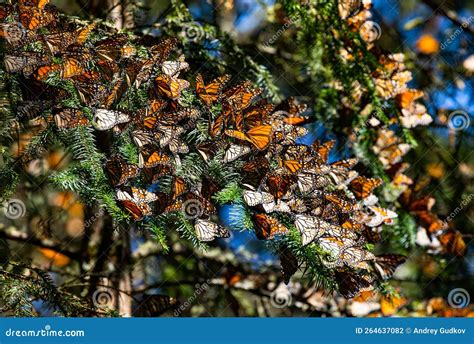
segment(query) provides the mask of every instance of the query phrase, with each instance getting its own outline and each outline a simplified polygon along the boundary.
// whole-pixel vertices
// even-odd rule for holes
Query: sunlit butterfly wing
[[[247,146],[239,145],[235,144],[231,144],[227,150],[226,150],[223,161],[224,163],[228,163],[236,160],[243,156],[244,156],[251,152],[251,148]]]
[[[82,111],[77,109],[70,108],[68,109],[62,109],[58,112],[54,114],[54,120],[56,124],[59,128],[63,128],[67,129],[74,128],[80,126],[84,126],[89,124],[89,120]]]
[[[221,97],[222,90],[227,83],[230,79],[230,75],[224,75],[217,78],[212,81],[206,86],[201,75],[202,74],[197,74],[196,79],[196,92],[201,100],[208,106],[210,106]]]
[[[374,189],[382,184],[382,180],[378,178],[368,178],[360,176],[351,181],[350,186],[351,190],[355,195],[359,199],[363,199],[368,197],[372,193]]]
[[[152,146],[143,146],[139,154],[139,168],[149,168],[157,166],[161,164],[169,164],[170,160],[170,157]]]
[[[183,178],[177,177],[175,177],[172,188],[172,195],[173,199],[175,199],[180,196],[187,191],[187,187],[186,182]]]
[[[386,280],[390,278],[393,274],[399,265],[403,264],[406,260],[405,256],[394,254],[385,254],[387,255],[382,255],[376,256],[375,262],[373,262],[375,270],[382,280]]]
[[[253,216],[253,220],[257,237],[262,240],[265,239],[272,239],[278,235],[283,235],[288,233],[288,229],[283,225],[276,219],[268,215],[264,214],[257,214]]]
[[[182,91],[190,86],[190,83],[186,80],[182,79],[172,78],[165,74],[158,75],[155,80],[155,83],[158,91],[161,95],[171,99],[178,99],[181,95]]]
[[[184,55],[182,55],[175,61],[166,61],[162,63],[161,68],[162,72],[172,78],[178,77],[179,73],[188,69],[189,65],[186,61],[185,63],[185,59]]]
[[[312,242],[316,239],[325,234],[331,225],[325,221],[316,217],[306,215],[298,214],[295,218],[295,225],[297,229],[298,229],[302,236],[302,244],[306,245]]]
[[[122,112],[112,110],[102,109],[97,109],[94,116],[95,127],[99,130],[108,130],[114,127],[119,124],[124,123],[128,123],[130,120],[130,116]]]
[[[217,238],[226,238],[230,236],[229,231],[223,227],[215,223],[208,220],[197,219],[194,226],[196,231],[196,235],[199,240],[205,242],[212,241]]]

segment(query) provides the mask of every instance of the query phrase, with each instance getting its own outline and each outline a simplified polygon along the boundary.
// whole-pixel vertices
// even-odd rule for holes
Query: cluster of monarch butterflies
[[[423,188],[423,183],[415,184],[413,180],[404,174],[411,166],[407,163],[402,161],[403,157],[412,148],[409,144],[402,142],[393,130],[383,127],[380,120],[374,116],[367,120],[367,125],[376,128],[378,132],[378,137],[372,149],[391,179],[391,186],[400,198],[400,203],[420,221],[419,235],[422,239],[418,241],[424,246],[434,249],[434,251],[458,255],[463,255],[467,249],[460,232],[454,229],[448,224],[440,219],[431,209],[436,201],[431,197],[418,195]],[[411,128],[421,125],[427,125],[432,122],[432,117],[428,114],[425,106],[417,101],[425,95],[422,91],[408,88],[406,84],[412,80],[412,74],[406,67],[403,54],[387,54],[374,46],[370,33],[373,23],[370,19],[371,0],[339,0],[339,10],[341,18],[347,21],[352,30],[361,32],[361,37],[368,43],[368,47],[377,58],[380,66],[372,73],[377,92],[384,99],[388,100],[393,99],[396,106],[400,112],[400,116],[391,119],[390,124],[394,125],[398,124],[406,128]],[[356,92],[356,101],[361,101],[363,91]],[[351,59],[350,52],[346,51],[341,55]]]
[[[349,26],[352,30],[360,33],[362,39],[367,43],[367,47],[378,61],[379,67],[373,71],[372,76],[376,90],[380,97],[386,100],[394,99],[400,114],[396,118],[392,118],[392,123],[398,123],[407,128],[412,128],[421,125],[427,125],[432,122],[432,117],[428,114],[425,106],[416,101],[425,95],[423,92],[415,89],[409,89],[407,85],[412,79],[412,74],[406,67],[403,54],[388,54],[372,44],[381,34],[379,26],[371,20],[371,14],[370,10],[372,5],[371,0],[339,0],[339,13],[342,19],[346,20]],[[355,101],[360,102],[366,92],[357,81],[355,82],[351,102]],[[341,54],[348,62],[355,61],[353,54],[349,46],[342,49]],[[381,123],[377,117],[368,119],[367,124],[376,127]]]
[[[365,290],[373,289],[379,280],[387,280],[406,258],[393,254],[376,256],[366,249],[366,244],[380,242],[381,225],[393,223],[397,213],[380,207],[372,191],[381,184],[381,179],[361,177],[352,169],[358,161],[351,159],[328,164],[328,156],[335,142],[316,142],[311,145],[298,144],[298,139],[306,135],[306,107],[291,98],[276,106],[261,96],[262,91],[247,81],[230,85],[231,77],[226,75],[208,81],[198,73],[191,82],[180,76],[191,68],[183,56],[172,59],[177,43],[175,39],[156,40],[150,37],[135,39],[124,33],[105,34],[93,24],[83,25],[61,16],[46,1],[22,0],[16,5],[1,7],[2,33],[7,47],[4,62],[5,72],[18,75],[23,84],[23,100],[17,107],[19,122],[40,118],[64,132],[79,127],[94,128],[98,137],[110,139],[113,143],[126,138],[135,145],[137,155],[135,163],[115,150],[104,163],[104,168],[116,193],[116,201],[137,221],[151,217],[183,212],[194,228],[197,239],[204,242],[230,236],[229,231],[218,223],[213,197],[226,186],[226,181],[214,180],[210,174],[188,176],[182,173],[182,158],[195,153],[203,166],[215,161],[239,174],[243,201],[249,210],[258,239],[268,240],[298,232],[303,245],[326,252],[320,261],[333,272],[340,291],[345,297],[352,297]],[[293,253],[288,249],[281,254],[283,275],[286,281],[300,267]],[[145,92],[146,98],[140,105],[126,103],[135,107],[134,112],[121,105],[137,90]],[[193,140],[188,133],[205,130],[200,140]],[[192,214],[186,214],[188,205],[198,206]],[[191,94],[196,96],[191,104],[183,98]]]

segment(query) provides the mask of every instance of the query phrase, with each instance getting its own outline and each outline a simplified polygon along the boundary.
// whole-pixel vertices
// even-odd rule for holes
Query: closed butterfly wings
[[[119,111],[104,109],[97,109],[94,115],[94,121],[96,129],[104,131],[104,130],[108,130],[113,128],[119,124],[128,123],[131,119],[129,115]]]
[[[223,227],[209,220],[197,219],[194,226],[196,233],[197,238],[201,241],[206,242],[212,241],[217,238],[226,238],[230,236],[229,231]]]

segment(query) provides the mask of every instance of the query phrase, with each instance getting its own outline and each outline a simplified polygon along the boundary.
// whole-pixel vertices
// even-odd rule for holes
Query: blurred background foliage
[[[449,115],[454,111],[463,111],[474,121],[474,3],[470,1],[446,1],[441,4],[434,0],[373,0],[373,20],[381,25],[381,35],[376,47],[392,52],[403,52],[414,77],[409,86],[425,91],[423,101],[434,121],[427,127],[417,127],[410,138],[417,145],[404,159],[412,165],[407,173],[425,194],[436,198],[434,209],[441,219],[452,218],[452,225],[462,233],[467,249],[464,256],[431,254],[420,236],[420,224],[410,217],[400,217],[400,223],[392,229],[393,239],[385,245],[409,256],[409,260],[397,271],[388,296],[365,293],[355,300],[346,300],[295,280],[290,283],[291,307],[278,308],[272,302],[272,293],[280,287],[278,259],[252,233],[234,231],[231,240],[220,240],[207,251],[195,253],[192,244],[181,241],[176,233],[169,232],[166,239],[151,226],[149,231],[139,231],[132,227],[130,231],[114,232],[100,208],[86,207],[74,193],[54,189],[46,180],[67,165],[70,158],[61,150],[46,152],[21,172],[23,182],[16,194],[27,204],[28,216],[20,226],[3,219],[0,224],[0,236],[7,240],[9,253],[19,261],[16,272],[28,270],[37,290],[32,307],[24,300],[24,307],[16,308],[20,315],[52,315],[52,310],[42,300],[45,292],[60,286],[58,296],[51,291],[46,298],[64,298],[68,308],[62,314],[117,315],[96,310],[91,303],[102,291],[104,304],[113,305],[118,313],[132,315],[162,315],[162,311],[154,311],[152,295],[165,294],[173,297],[167,315],[190,316],[391,316],[472,316],[472,309],[452,309],[445,301],[453,288],[464,288],[474,298],[474,246],[472,242],[474,211],[472,205],[474,165],[472,125],[459,132],[449,127]],[[187,59],[193,69],[201,70],[209,78],[227,72],[239,75],[265,87],[267,95],[277,100],[289,96],[311,105],[314,118],[308,140],[337,139],[337,147],[329,157],[332,161],[354,155],[353,129],[358,122],[357,108],[341,106],[341,95],[357,91],[351,88],[337,89],[329,83],[335,75],[358,78],[328,60],[337,49],[323,44],[335,43],[331,22],[311,21],[312,12],[302,22],[298,14],[305,1],[232,0],[160,1],[121,1],[83,0],[52,0],[52,4],[71,15],[91,20],[115,19],[115,26],[153,35],[182,35]],[[225,206],[220,209],[222,220],[232,227],[237,206]],[[370,160],[362,169],[376,171],[378,165],[367,146],[361,155]],[[102,237],[107,235],[116,243],[104,253]],[[84,289],[93,282],[98,288],[86,294]],[[25,137],[20,137],[12,151],[19,150]],[[19,283],[5,293],[28,287]],[[373,63],[368,56],[363,58],[366,65]],[[123,285],[131,285],[132,289],[122,290]],[[94,271],[87,271],[96,261]],[[40,271],[49,271],[45,277]],[[354,68],[353,73],[363,73]]]

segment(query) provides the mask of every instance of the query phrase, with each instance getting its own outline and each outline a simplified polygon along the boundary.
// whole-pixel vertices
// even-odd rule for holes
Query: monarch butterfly
[[[339,288],[338,289],[342,296],[348,299],[353,298],[359,294],[364,291],[368,291],[373,289],[371,282],[364,275],[360,275],[350,272],[337,270],[335,273],[335,278]]]
[[[228,163],[236,160],[243,156],[244,156],[251,152],[251,148],[247,146],[239,145],[235,144],[231,144],[227,150],[226,151],[223,160],[224,163]]]
[[[186,182],[183,178],[177,177],[175,177],[173,182],[172,189],[172,198],[175,199],[183,194],[187,191],[187,187]]]
[[[339,254],[336,261],[332,264],[335,266],[340,266],[344,265],[352,267],[356,267],[363,266],[368,267],[366,261],[375,259],[375,256],[371,253],[359,247],[355,246],[356,247],[348,247],[342,250]],[[360,264],[363,262],[363,265]]]
[[[197,219],[194,225],[196,233],[197,238],[201,241],[206,242],[211,241],[217,238],[226,238],[230,236],[229,231],[223,227],[215,223],[208,220]]]
[[[346,199],[343,198],[338,195],[333,193],[334,194],[327,194],[325,195],[325,199],[331,202],[343,213],[347,213],[351,212],[354,208],[354,204]]]
[[[121,48],[127,43],[128,36],[123,34],[119,34],[112,37],[106,38],[95,43],[93,49],[93,50],[99,59],[104,60],[113,61],[117,61],[121,56]]]
[[[443,248],[443,252],[446,253],[455,255],[461,257],[465,255],[467,251],[467,246],[460,232],[455,230],[449,230],[439,236],[439,240]]]
[[[47,10],[43,10],[42,8],[31,6],[20,6],[20,17],[19,15],[20,22],[26,29],[31,30],[37,30],[42,27],[46,26],[53,22],[56,18],[56,12],[51,9]]]
[[[156,136],[159,140],[160,147],[164,147],[168,145],[172,139],[178,137],[181,133],[185,132],[183,127],[175,126],[171,126],[159,125],[155,128],[156,132]]]
[[[309,193],[315,190],[324,188],[330,184],[330,179],[327,177],[322,175],[318,175],[311,173],[307,173],[303,172],[297,174],[297,182],[298,188],[302,194]]]
[[[245,190],[242,195],[245,202],[248,206],[253,207],[258,205],[262,205],[266,212],[270,212],[274,211],[275,205],[275,201],[274,197],[270,194],[266,192],[254,191],[249,190]]]
[[[168,98],[173,99],[178,99],[181,95],[182,91],[190,86],[190,83],[186,80],[182,79],[172,78],[165,74],[161,74],[156,77],[155,82],[158,92],[162,95]]]
[[[358,199],[362,199],[366,198],[371,195],[374,189],[382,184],[382,180],[378,178],[368,178],[361,176],[359,176],[350,182],[351,191],[352,191]]]
[[[222,141],[216,141],[212,142],[209,142],[201,143],[196,146],[196,148],[198,152],[205,161],[209,161],[210,160],[216,156],[217,152],[225,147],[225,143]]]
[[[298,261],[296,257],[293,253],[289,248],[285,248],[280,251],[279,255],[281,267],[281,274],[284,282],[287,284],[290,282],[290,278],[297,272],[298,268]]]
[[[296,227],[301,234],[302,238],[302,245],[304,246],[312,242],[316,239],[320,237],[327,232],[332,225],[329,223],[323,220],[313,216],[299,214],[295,216],[295,221],[294,223]]]
[[[177,61],[166,61],[161,65],[161,69],[163,73],[172,78],[176,78],[178,77],[180,72],[183,71],[187,70],[189,68],[189,64],[185,61],[185,56],[181,55],[178,59]]]
[[[245,133],[239,131],[233,130],[226,130],[225,133],[228,136],[236,138],[243,141],[247,141],[251,143],[256,147],[261,150],[265,149],[270,143],[271,136],[272,132],[272,127],[269,125],[263,125],[261,126],[255,127],[249,130]]]
[[[136,166],[126,163],[122,158],[115,157],[111,159],[106,163],[106,169],[108,173],[109,177],[111,181],[114,186],[118,186],[123,184],[129,179],[134,177],[138,175],[140,171]]]
[[[274,115],[277,115],[281,113],[288,115],[292,117],[295,117],[303,113],[307,110],[307,105],[305,104],[298,103],[294,97],[290,97],[275,107],[275,110]]]
[[[145,294],[140,302],[138,307],[134,314],[139,317],[156,317],[161,315],[165,313],[170,310],[177,308],[179,304],[175,298],[164,295],[147,295]]]
[[[267,178],[266,183],[268,187],[269,191],[275,198],[279,199],[286,195],[290,188],[295,182],[295,177],[292,175],[280,174],[282,175],[272,175]]]
[[[102,102],[107,95],[107,89],[105,85],[96,82],[92,83],[85,83],[81,82],[73,81],[73,83],[78,93],[82,103],[88,106],[97,105]]]
[[[154,167],[161,164],[168,164],[170,161],[170,157],[157,150],[152,146],[143,146],[139,154],[139,162],[138,166],[141,168],[149,168]]]
[[[40,9],[44,8],[49,2],[51,0],[20,0],[18,1],[20,6],[32,6],[36,7]]]
[[[405,256],[394,254],[388,254],[376,256],[375,260],[373,263],[375,270],[382,280],[386,280],[390,278],[393,274],[399,265],[403,264],[406,260]]]
[[[98,24],[95,22],[92,23],[83,28],[76,30],[75,35],[76,33],[75,44],[82,45],[86,42],[90,35],[90,34],[96,26]]]
[[[83,68],[81,62],[80,62],[75,58],[65,58],[61,66],[61,70],[60,74],[63,79],[67,79],[80,74],[84,73],[85,70]]]
[[[288,229],[283,225],[276,219],[268,215],[264,214],[257,214],[253,216],[253,221],[255,225],[256,234],[258,239],[262,240],[267,239],[272,239],[278,235],[283,235],[288,233]]]
[[[154,139],[154,136],[152,132],[141,130],[134,130],[132,133],[132,138],[136,145],[141,148],[142,147],[149,144],[153,143]]]
[[[89,124],[89,120],[81,110],[70,108],[66,109],[60,109],[59,113],[54,114],[54,120],[56,124],[59,128],[64,128],[68,129],[77,127],[78,126],[84,126]]]
[[[403,108],[407,108],[411,106],[415,100],[416,100],[424,96],[424,92],[422,91],[409,89],[405,91],[398,95],[397,95],[396,99],[399,105]]]
[[[327,162],[329,155],[330,151],[332,150],[336,142],[335,140],[331,140],[321,144],[319,141],[315,141],[312,146],[316,153],[319,158],[320,162],[325,163]]]
[[[50,58],[36,53],[22,53],[22,56],[4,55],[4,62],[5,70],[9,73],[14,73],[22,71],[28,67],[34,66],[38,66],[44,64],[48,62]]]
[[[152,168],[145,168],[143,172],[144,172],[145,179],[149,184],[153,184],[157,182],[160,178],[164,176],[169,175],[173,172],[173,170],[172,166],[163,164]]]
[[[119,124],[124,123],[128,123],[130,120],[130,116],[122,112],[112,110],[102,109],[97,109],[94,116],[95,127],[99,130],[103,131],[104,130],[108,130],[114,127]]]
[[[268,117],[271,112],[273,111],[274,107],[273,105],[268,103],[266,99],[262,99],[254,105],[252,105],[243,111],[242,116],[242,120],[245,122],[245,126],[249,128],[255,127],[264,124]]]
[[[183,209],[185,212],[188,211],[192,212],[191,216],[206,214],[207,215],[215,214],[217,210],[211,201],[204,197],[196,193],[192,192],[189,192],[184,194],[182,198],[185,205],[187,201],[189,204],[198,207],[198,213],[200,212],[203,214],[195,214],[196,210],[188,209]]]
[[[370,227],[377,227],[381,225],[382,224],[389,224],[393,223],[393,219],[398,217],[397,213],[394,212],[388,209],[373,206],[369,206],[369,208],[375,215],[367,222],[364,224]]]
[[[200,99],[208,106],[210,106],[221,97],[222,90],[230,79],[230,75],[224,75],[217,78],[212,81],[206,86],[203,79],[201,74],[197,74],[196,79],[196,92]]]
[[[282,163],[280,158],[280,162],[289,172],[294,173],[295,173],[301,169],[302,169],[303,165],[302,163],[296,160],[284,160]]]
[[[43,39],[51,54],[53,55],[63,50],[69,46],[76,42],[76,38],[77,34],[74,32],[62,32],[58,33],[55,33],[43,36]]]
[[[116,195],[117,199],[120,203],[132,216],[136,221],[140,220],[144,217],[152,214],[151,208],[149,207],[148,203],[157,200],[156,195],[145,190],[131,187],[133,188],[121,189],[117,190]]]
[[[249,81],[246,81],[241,84],[230,89],[224,93],[224,97],[225,101],[229,104],[234,111],[241,111],[248,107],[251,103],[263,90],[259,88],[252,89]]]

